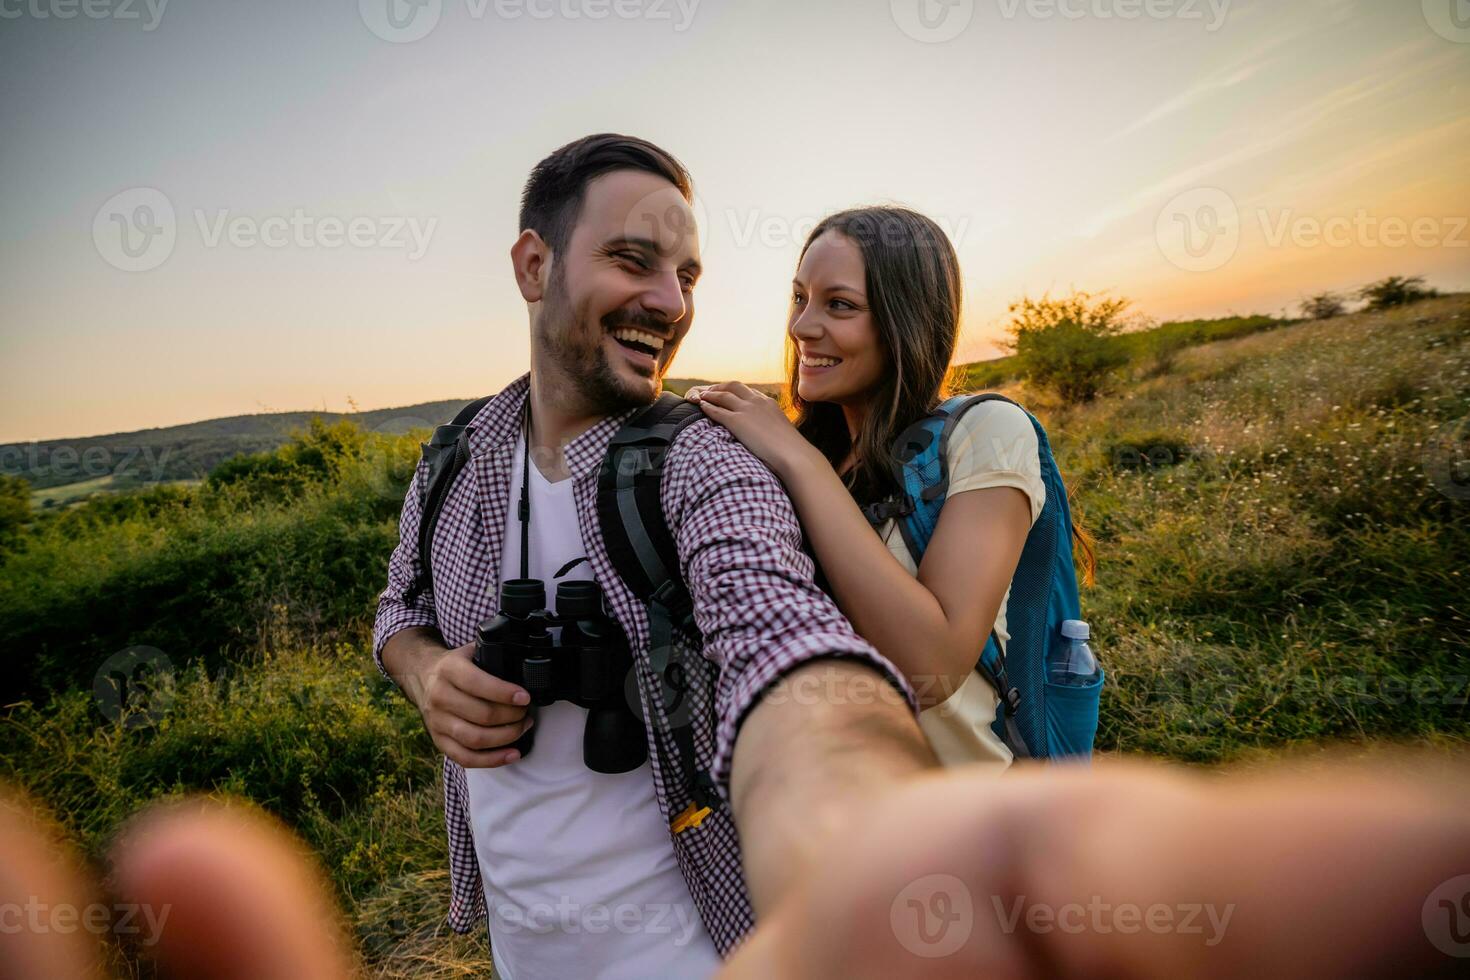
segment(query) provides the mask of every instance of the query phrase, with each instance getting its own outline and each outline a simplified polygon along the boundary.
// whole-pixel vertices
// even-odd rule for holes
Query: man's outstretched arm
[[[696,422],[676,441],[667,463],[663,500],[705,643],[704,655],[721,666],[715,700],[719,720],[712,776],[730,798],[741,840],[746,879],[758,916],[773,908],[791,882],[803,876],[808,858],[826,834],[837,833],[907,777],[937,764],[916,722],[917,699],[904,675],[855,632],[828,596],[814,584],[812,559],[802,550],[802,533],[793,508],[777,478],[722,427]]]
[[[1169,980],[1173,978],[1462,976],[1470,944],[1460,924],[1470,893],[1470,800],[1464,763],[1408,753],[1370,768],[1340,765],[1305,772],[1280,766],[1249,777],[1205,778],[1142,763],[1034,769],[997,780],[961,768],[908,780],[839,841],[830,841],[821,876],[796,882],[726,966],[722,980],[812,977],[1037,980],[1061,976]]]
[[[1044,770],[1000,779],[960,769],[908,780],[835,847],[823,877],[797,882],[726,965],[724,980],[821,977],[929,978],[1097,976],[1142,979],[1327,976],[1463,976],[1465,871],[1470,865],[1470,777],[1441,757],[1406,755],[1376,769],[1324,767],[1315,781],[1282,769],[1249,781],[1200,781],[1144,765]],[[244,807],[209,801],[191,806],[158,805],[128,823],[112,852],[111,890],[117,900],[157,915],[156,930],[142,938],[165,976],[198,979],[309,975],[329,980],[358,975],[328,887],[290,831]],[[55,850],[59,835],[5,800],[0,787],[0,869],[0,908],[90,909],[100,903],[78,860],[68,872]],[[33,928],[0,930],[0,963],[17,976],[101,977],[94,936]]]
[[[938,764],[907,703],[881,674],[865,663],[826,659],[809,662],[786,675],[749,713],[735,744],[730,790],[748,884],[758,917],[775,909],[787,891],[833,853],[833,842],[871,813],[875,802],[911,777]]]

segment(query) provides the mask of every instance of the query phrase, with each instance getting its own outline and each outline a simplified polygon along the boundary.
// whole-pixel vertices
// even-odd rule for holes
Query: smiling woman
[[[962,286],[958,257],[943,230],[927,217],[903,208],[866,208],[842,212],[822,220],[807,239],[793,283],[787,352],[787,389],[798,430],[845,474],[859,498],[870,496],[889,484],[888,451],[901,428],[931,410],[939,399],[957,340],[962,306]]]
[[[793,282],[788,328],[789,381],[786,394],[796,418],[790,422],[776,402],[737,382],[693,389],[689,395],[779,475],[788,490],[834,597],[860,634],[903,670],[918,691],[920,724],[941,762],[1009,765],[1013,749],[996,732],[998,685],[1012,694],[1003,666],[982,675],[982,652],[993,637],[996,658],[1005,658],[1016,618],[1008,616],[1010,588],[1023,548],[1048,502],[1040,439],[1026,411],[1005,401],[969,403],[937,431],[948,476],[932,535],[920,542],[902,518],[914,509],[893,468],[900,433],[934,413],[943,399],[961,313],[960,267],[953,249],[939,225],[908,208],[872,207],[839,212],[818,224],[806,241]],[[1060,533],[1058,572],[1068,584],[1058,609],[1077,607],[1064,502],[1055,500],[1053,517]],[[1090,744],[1100,677],[1088,685],[1092,716],[1072,753]],[[1050,627],[1026,634],[1025,655],[1045,648]],[[1033,737],[1014,749],[1049,754]],[[1008,724],[1027,723],[1013,698]],[[908,512],[893,507],[906,498]],[[1029,704],[1044,703],[1038,691]]]

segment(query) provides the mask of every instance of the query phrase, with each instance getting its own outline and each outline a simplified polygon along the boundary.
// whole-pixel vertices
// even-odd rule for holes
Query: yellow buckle
[[[673,832],[677,834],[689,829],[699,827],[703,821],[711,812],[710,807],[698,807],[695,802],[691,802],[684,810],[672,820],[670,825]]]

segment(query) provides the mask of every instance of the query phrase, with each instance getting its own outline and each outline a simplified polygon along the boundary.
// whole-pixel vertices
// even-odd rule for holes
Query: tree
[[[1391,276],[1364,287],[1359,292],[1359,297],[1367,302],[1367,309],[1377,311],[1394,308],[1437,296],[1437,291],[1424,288],[1425,281],[1422,276],[1407,277]]]
[[[1124,313],[1131,304],[1128,299],[1099,297],[1081,290],[1055,300],[1046,294],[1039,301],[1026,297],[1010,305],[1011,320],[1007,328],[1010,338],[1007,345],[1015,355],[1020,372],[1030,383],[1055,391],[1064,401],[1085,402],[1097,396],[1110,372],[1128,361],[1127,353],[1113,339],[1125,329]]]
[[[1332,292],[1323,292],[1302,301],[1299,305],[1304,316],[1310,319],[1319,320],[1328,319],[1343,315],[1346,311],[1346,301],[1340,294]]]
[[[0,546],[7,545],[18,537],[23,527],[31,518],[31,499],[32,489],[29,481],[20,476],[0,475]]]

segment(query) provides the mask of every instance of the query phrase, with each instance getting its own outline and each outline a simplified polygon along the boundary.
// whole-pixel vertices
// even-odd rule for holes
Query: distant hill
[[[59,506],[95,492],[121,490],[152,483],[203,479],[219,463],[235,455],[272,450],[288,440],[292,432],[305,427],[313,416],[329,422],[350,419],[370,430],[399,433],[418,427],[429,428],[449,421],[470,397],[353,413],[301,411],[232,416],[167,427],[97,436],[0,445],[0,472],[25,477],[33,487],[36,507]],[[1168,323],[1120,336],[1113,341],[1134,354],[1165,342],[1180,347],[1222,340],[1280,326],[1290,322],[1261,316]],[[1014,358],[1001,358],[961,365],[956,368],[956,384],[965,391],[991,388],[1015,379]],[[692,385],[710,383],[707,379],[666,378],[665,389],[682,395]],[[780,388],[777,383],[758,383],[751,386],[773,395]]]
[[[94,492],[125,489],[152,483],[203,479],[217,464],[235,455],[269,451],[287,442],[293,431],[305,428],[313,416],[328,422],[349,419],[370,430],[399,434],[417,427],[429,428],[449,421],[472,397],[465,397],[352,413],[301,411],[239,415],[172,426],[103,435],[0,445],[0,472],[25,477],[32,485],[37,506],[62,504]],[[680,394],[693,385],[710,383],[701,379],[666,379],[665,388]],[[757,386],[774,391],[774,385]]]
[[[313,416],[329,421],[349,418],[370,429],[400,433],[418,424],[430,426],[446,422],[468,399],[454,399],[355,413],[301,411],[233,416],[165,427],[87,437],[48,440],[0,446],[0,466],[6,474],[25,477],[37,492],[83,483],[96,484],[92,490],[120,489],[149,483],[203,479],[213,467],[233,455],[271,450],[285,442],[293,431],[305,427]]]

